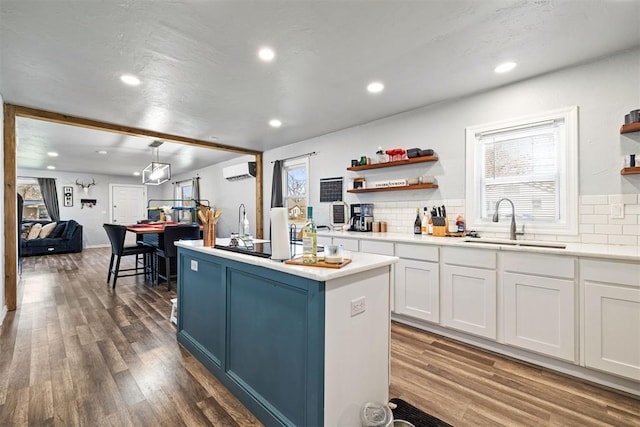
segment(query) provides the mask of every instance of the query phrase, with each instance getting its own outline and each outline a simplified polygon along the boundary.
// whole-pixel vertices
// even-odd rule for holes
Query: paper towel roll
[[[286,260],[291,258],[288,230],[288,218],[287,209],[278,207],[276,208],[271,208],[270,212],[271,228],[271,242],[272,254],[271,258],[275,260]]]

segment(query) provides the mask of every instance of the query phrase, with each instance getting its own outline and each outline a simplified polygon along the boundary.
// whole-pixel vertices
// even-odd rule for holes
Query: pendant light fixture
[[[159,185],[168,181],[171,177],[171,165],[168,163],[161,163],[159,160],[159,146],[163,144],[163,141],[157,140],[148,145],[152,150],[152,162],[143,170],[142,177],[142,183],[148,185]]]

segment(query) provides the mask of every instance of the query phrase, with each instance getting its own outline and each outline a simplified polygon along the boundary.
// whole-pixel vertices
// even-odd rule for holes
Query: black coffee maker
[[[352,204],[350,207],[351,212],[350,223],[350,231],[355,231],[368,232],[372,231],[373,217],[373,204]]]

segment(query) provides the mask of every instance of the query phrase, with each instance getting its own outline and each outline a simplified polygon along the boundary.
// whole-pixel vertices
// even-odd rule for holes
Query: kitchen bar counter
[[[464,240],[472,238],[424,236],[405,233],[383,233],[339,231],[319,231],[318,236],[366,240],[372,240],[403,243],[409,243],[429,245],[448,246],[489,249],[503,251],[526,252],[557,255],[600,258],[640,262],[640,247],[631,245],[612,245],[577,243],[569,243],[557,241],[547,242],[552,244],[559,243],[566,245],[565,249],[543,247],[503,245],[492,243],[480,243],[484,239],[480,239],[476,242],[469,242]],[[485,239],[488,240],[502,240],[509,241],[504,239]],[[523,239],[523,243],[532,242]]]
[[[389,386],[390,308],[389,294],[391,278],[391,265],[397,261],[396,257],[354,253],[352,262],[341,269],[295,266],[267,259],[202,246],[202,241],[183,241],[175,244],[179,247],[178,298],[178,341],[198,359],[222,382],[266,425],[359,426],[360,407],[367,401],[387,402]]]

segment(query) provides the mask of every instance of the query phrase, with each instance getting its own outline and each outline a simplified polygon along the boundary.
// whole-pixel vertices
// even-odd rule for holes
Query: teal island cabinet
[[[202,246],[202,241],[178,241],[178,341],[204,365],[267,426],[360,426],[360,407],[366,402],[384,402],[388,401],[390,352],[390,292],[391,268],[397,257],[360,253],[354,253],[350,264],[338,269],[289,265],[267,259]]]

